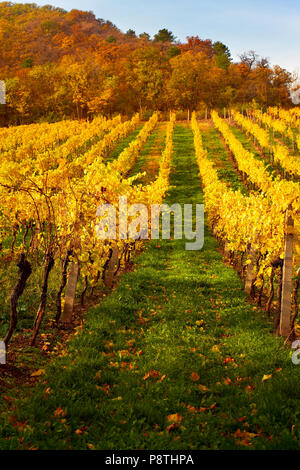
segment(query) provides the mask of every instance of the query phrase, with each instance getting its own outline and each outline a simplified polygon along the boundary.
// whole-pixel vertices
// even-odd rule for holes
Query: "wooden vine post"
[[[58,324],[63,327],[68,328],[72,326],[73,312],[76,294],[77,283],[79,276],[79,262],[76,256],[70,264],[69,272],[67,278],[66,288],[65,293],[65,298],[63,311],[59,319]],[[74,243],[74,253],[80,246],[80,240],[78,236],[79,228],[79,221],[77,220],[75,224],[74,230],[75,234]]]
[[[70,325],[72,322],[72,317],[73,313],[76,290],[79,272],[79,266],[77,262],[73,261],[70,266],[70,269],[66,289],[64,307],[62,314],[58,322],[63,325]]]
[[[293,254],[294,232],[294,222],[293,218],[291,214],[291,207],[290,204],[286,212],[286,221],[284,250],[283,273],[282,285],[281,304],[281,312],[280,319],[279,332],[280,336],[288,336],[290,333],[291,323],[291,301],[292,287],[293,265]]]

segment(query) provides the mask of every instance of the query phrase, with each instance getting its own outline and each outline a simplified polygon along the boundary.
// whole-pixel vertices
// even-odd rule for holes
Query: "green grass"
[[[143,126],[139,125],[132,133],[119,143],[116,146],[108,156],[105,160],[105,162],[111,162],[116,159],[117,159],[120,154],[124,149],[128,147],[131,142],[134,141],[139,133]]]
[[[292,140],[284,134],[284,135],[278,132],[274,132],[266,126],[262,126],[269,134],[271,141],[273,145],[279,143],[289,148],[290,154],[295,156],[299,156],[300,154],[299,150],[297,146],[296,142],[294,142],[294,150]],[[294,137],[296,137],[299,131],[297,128],[293,128]]]
[[[276,177],[276,170],[278,171],[279,170],[279,166],[275,165],[271,165],[271,164],[267,156],[263,157],[258,151],[254,144],[252,143],[250,135],[248,138],[247,136],[243,131],[238,128],[234,126],[230,126],[230,128],[232,132],[235,136],[243,145],[245,149],[254,154],[255,157],[263,163],[265,164],[267,170],[270,175],[271,176]]]
[[[158,172],[159,161],[157,164],[157,169],[150,168],[151,164],[150,160],[153,153],[160,154],[164,151],[165,141],[166,136],[161,124],[159,124],[149,137],[144,147],[141,152],[140,156],[133,167],[128,175],[129,176],[138,175],[136,174],[146,172],[146,175],[140,176],[135,182],[135,184],[149,184],[155,177]]]
[[[44,378],[31,394],[23,390],[24,398],[14,404],[14,421],[10,422],[10,412],[2,413],[0,449],[17,449],[33,447],[41,449],[165,449],[299,449],[300,409],[300,368],[292,364],[290,350],[283,345],[283,340],[271,334],[272,326],[259,309],[247,302],[242,283],[234,270],[224,264],[216,242],[206,227],[204,248],[200,251],[185,251],[185,240],[148,242],[144,253],[137,258],[135,270],[124,275],[116,289],[100,305],[87,312],[84,328],[70,341],[66,354],[50,363]],[[201,203],[203,199],[194,153],[192,130],[177,124],[174,135],[174,171],[171,177],[171,187],[166,202]],[[171,429],[166,429],[171,423],[167,417],[178,412],[183,419]],[[262,382],[264,374],[272,374],[272,378]]]
[[[201,133],[204,147],[207,151],[207,155],[208,159],[212,160],[217,168],[219,178],[224,181],[229,185],[235,190],[239,190],[243,194],[248,194],[248,190],[239,177],[237,171],[234,169],[233,164],[227,151],[224,145],[221,140],[218,131],[212,126],[201,128]]]

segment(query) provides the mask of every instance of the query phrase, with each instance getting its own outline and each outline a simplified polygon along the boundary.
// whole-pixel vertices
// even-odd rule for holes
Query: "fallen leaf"
[[[224,359],[223,362],[225,364],[235,362],[235,359],[232,357],[228,357]]]
[[[244,417],[237,418],[237,421],[242,422],[246,419],[246,416],[242,416]]]
[[[201,377],[197,374],[199,373],[192,372],[190,376],[191,380],[195,382],[197,382],[200,378]]]
[[[31,374],[31,377],[41,376],[41,375],[45,374],[46,370],[45,372],[45,369],[40,369],[36,371]]]
[[[208,392],[209,390],[206,386],[199,384],[197,386],[198,389],[204,392]]]
[[[240,437],[244,439],[251,439],[257,436],[259,434],[253,433],[251,433],[246,431],[242,431],[239,429],[234,433],[234,437]]]
[[[223,381],[226,385],[230,385],[232,382],[230,378],[228,377],[224,378],[223,377]]]
[[[178,429],[179,426],[178,423],[172,423],[171,425],[167,426],[166,430],[168,431],[166,432],[170,432],[176,430],[174,429]]]
[[[82,426],[84,427],[78,428],[75,432],[75,434],[80,435],[85,433],[87,429],[87,426]]]
[[[65,412],[60,406],[54,411],[54,416],[57,417],[65,417],[67,414],[66,410]]]
[[[160,374],[159,371],[155,370],[151,370],[150,373],[150,374],[152,378],[156,378],[159,377]]]
[[[263,382],[272,378],[272,374],[267,375],[265,374],[262,378],[262,382]]]
[[[198,409],[197,411],[197,408],[191,405],[187,405],[188,412],[189,411],[195,413],[197,413]]]
[[[178,413],[174,413],[176,414],[171,414],[167,416],[167,421],[169,422],[173,422],[178,423],[182,421],[182,416]]]

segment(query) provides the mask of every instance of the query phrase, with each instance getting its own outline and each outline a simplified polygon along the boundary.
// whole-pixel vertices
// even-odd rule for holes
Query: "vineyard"
[[[299,388],[300,369],[292,361],[292,344],[300,335],[298,310],[300,271],[300,110],[271,107],[264,110],[252,108],[243,113],[235,110],[213,111],[204,119],[194,111],[188,121],[178,121],[174,111],[165,122],[160,112],[155,112],[144,122],[137,113],[127,120],[119,115],[110,119],[100,116],[88,121],[67,120],[49,124],[32,124],[0,128],[0,222],[1,243],[0,260],[1,296],[0,333],[7,350],[7,364],[0,366],[1,399],[0,448],[7,449],[300,449]],[[120,197],[126,197],[128,204],[141,204],[150,209],[153,204],[205,204],[205,234],[203,250],[187,252],[181,239],[150,240],[151,224],[146,238],[138,229],[135,237],[123,236],[101,239],[97,231],[101,218],[97,208],[104,204],[114,206],[121,234]],[[129,225],[137,215],[128,213]]]

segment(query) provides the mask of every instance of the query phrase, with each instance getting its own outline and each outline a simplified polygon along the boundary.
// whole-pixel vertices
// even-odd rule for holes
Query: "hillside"
[[[133,29],[123,33],[109,21],[96,18],[93,13],[77,10],[66,11],[50,6],[39,7],[34,4],[15,4],[3,1],[0,5],[0,78],[5,80],[7,91],[7,107],[0,106],[1,125],[34,122],[41,120],[56,121],[67,117],[84,118],[100,113],[109,114],[116,113],[129,114],[156,109],[167,111],[172,108],[188,110],[232,106],[243,106],[254,100],[261,106],[291,106],[289,86],[293,83],[291,74],[277,65],[273,69],[266,59],[258,57],[253,51],[244,54],[239,63],[233,63],[228,47],[219,40],[201,39],[201,35],[187,38],[186,43],[176,42],[174,34],[164,27],[151,39],[147,32],[137,36]]]
[[[0,4],[0,32],[1,36],[0,51],[0,66],[2,71],[9,73],[34,65],[40,65],[49,62],[54,63],[59,61],[64,56],[69,54],[76,55],[82,53],[89,53],[100,47],[103,41],[113,34],[120,42],[125,37],[111,22],[96,18],[93,13],[76,10],[69,12],[59,8],[49,6],[39,7],[34,4],[14,4],[6,2]]]

